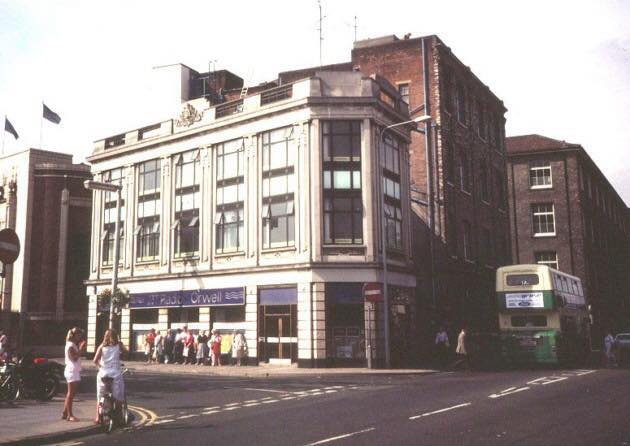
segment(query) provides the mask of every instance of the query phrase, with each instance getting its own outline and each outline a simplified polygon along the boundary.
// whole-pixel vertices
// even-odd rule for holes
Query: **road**
[[[537,370],[498,372],[448,372],[425,375],[384,376],[362,375],[329,376],[323,375],[264,378],[246,378],[148,374],[128,376],[127,380],[131,404],[144,409],[141,426],[107,436],[98,435],[82,439],[71,444],[101,445],[122,444],[145,445],[195,445],[199,444],[228,445],[390,445],[630,445],[630,371],[621,369],[581,370]]]

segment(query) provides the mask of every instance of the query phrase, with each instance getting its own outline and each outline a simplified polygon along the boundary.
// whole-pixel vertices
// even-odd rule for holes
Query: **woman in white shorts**
[[[93,360],[97,367],[98,371],[96,382],[97,386],[97,398],[95,423],[99,423],[98,416],[98,408],[100,399],[102,394],[105,390],[105,385],[101,379],[105,377],[113,378],[112,387],[113,398],[118,402],[123,402],[125,393],[124,390],[124,382],[122,374],[120,358],[121,353],[127,353],[127,350],[119,339],[117,332],[113,329],[108,329],[105,333],[102,344],[98,347]]]
[[[67,393],[64,403],[64,407],[62,415],[62,419],[69,421],[79,421],[73,415],[72,411],[73,399],[78,389],[80,381],[81,364],[80,357],[81,353],[85,348],[86,341],[82,340],[83,334],[81,329],[75,327],[68,331],[66,338],[65,355],[65,365],[64,376],[67,382]]]

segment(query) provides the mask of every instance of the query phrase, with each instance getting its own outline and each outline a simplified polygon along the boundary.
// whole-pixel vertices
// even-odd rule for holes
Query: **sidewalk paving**
[[[93,398],[77,398],[74,402],[73,413],[80,420],[76,422],[70,422],[60,419],[63,408],[63,397],[57,397],[50,401],[46,402],[23,400],[11,402],[0,402],[0,444],[38,444],[44,442],[54,442],[91,434],[99,431],[100,427],[93,424],[95,406]]]
[[[290,365],[273,365],[261,364],[257,366],[236,366],[226,365],[216,367],[186,364],[150,364],[140,361],[124,361],[125,367],[132,372],[138,372],[172,374],[177,374],[237,377],[251,377],[256,378],[288,376],[310,376],[353,375],[410,375],[434,373],[438,370],[417,368],[409,369],[372,369],[356,367],[316,368],[298,368],[296,364]],[[83,360],[82,364],[83,370],[95,370],[96,368],[92,361]]]

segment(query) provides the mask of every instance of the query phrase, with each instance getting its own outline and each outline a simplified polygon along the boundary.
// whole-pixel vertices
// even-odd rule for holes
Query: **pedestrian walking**
[[[604,350],[605,354],[606,366],[614,365],[615,361],[615,355],[613,349],[615,340],[612,334],[609,330],[604,338]]]
[[[164,342],[165,338],[160,331],[156,331],[156,336],[154,342],[154,357],[157,363],[164,363]]]
[[[211,356],[211,366],[221,366],[221,345],[222,339],[217,329],[213,329],[211,332],[211,337],[209,341],[210,350]]]
[[[440,327],[440,328],[436,334],[435,339],[436,356],[441,366],[447,365],[448,360],[448,356],[450,345],[448,335],[444,327]]]
[[[73,414],[73,400],[78,389],[81,378],[81,362],[80,357],[86,346],[86,342],[83,339],[83,331],[79,328],[75,327],[68,331],[66,338],[65,353],[65,367],[64,374],[67,384],[67,393],[64,402],[64,406],[62,415],[62,419],[73,422],[78,420]]]
[[[455,366],[461,366],[465,368],[469,368],[468,355],[467,347],[466,342],[466,330],[463,326],[458,336],[456,351],[455,351],[458,357],[457,362],[456,360]]]
[[[202,331],[197,337],[197,342],[196,347],[197,351],[196,356],[197,361],[197,365],[203,365],[206,363],[208,355],[208,339],[206,331]]]
[[[242,332],[235,330],[233,339],[232,344],[232,351],[233,365],[241,366],[243,361],[247,354],[247,344],[244,336]]]
[[[155,338],[156,336],[155,329],[151,328],[149,332],[145,335],[144,340],[144,348],[145,354],[147,358],[147,363],[151,363],[153,360],[154,350]]]

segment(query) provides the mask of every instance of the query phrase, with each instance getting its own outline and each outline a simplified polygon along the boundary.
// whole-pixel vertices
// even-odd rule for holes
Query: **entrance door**
[[[285,359],[293,362],[297,360],[297,305],[266,305],[260,307],[260,321],[262,321],[262,326],[261,335],[259,339],[263,359],[269,362],[270,359]]]

